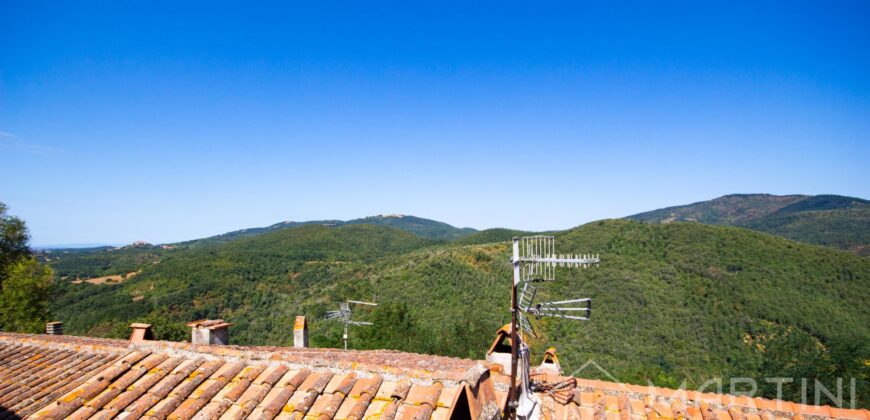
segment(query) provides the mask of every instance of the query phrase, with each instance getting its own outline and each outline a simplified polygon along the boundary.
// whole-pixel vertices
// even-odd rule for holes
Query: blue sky
[[[441,220],[457,226],[555,229],[733,193],[831,193],[870,198],[870,7],[867,2],[601,2],[589,3],[429,2],[316,2],[243,5],[219,2],[4,2],[0,3],[0,199],[29,223],[34,245],[179,241],[286,220],[347,219],[382,213],[404,213]]]

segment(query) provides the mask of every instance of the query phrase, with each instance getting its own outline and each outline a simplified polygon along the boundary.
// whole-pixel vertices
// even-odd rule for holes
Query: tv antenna
[[[324,318],[328,320],[331,319],[335,320],[344,324],[343,340],[344,344],[344,349],[347,350],[348,336],[348,325],[361,326],[369,326],[374,324],[370,322],[360,321],[355,321],[351,319],[352,312],[350,306],[352,304],[359,305],[376,306],[379,304],[375,303],[351,300],[347,300],[346,302],[339,302],[339,310],[335,311],[327,311]]]
[[[513,238],[512,256],[513,274],[511,302],[511,384],[508,395],[508,406],[505,412],[505,419],[514,419],[519,415],[528,418],[538,402],[529,389],[529,347],[523,342],[522,331],[537,338],[537,334],[529,320],[530,316],[537,319],[549,317],[583,321],[588,320],[591,314],[591,298],[561,300],[548,302],[536,302],[538,284],[555,280],[555,267],[584,268],[597,265],[600,261],[598,255],[566,255],[556,254],[554,237],[537,235],[532,237]],[[517,383],[517,371],[521,358],[523,364],[522,369],[523,377],[518,390]]]

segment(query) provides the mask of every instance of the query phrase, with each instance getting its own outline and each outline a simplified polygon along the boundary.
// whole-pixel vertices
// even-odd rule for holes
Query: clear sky
[[[865,1],[787,2],[606,2],[562,4],[534,2],[308,2],[268,4],[175,1],[85,2],[0,1],[0,200],[30,225],[34,245],[84,243],[171,242],[288,220],[347,219],[382,213],[410,214],[477,228],[501,226],[536,230],[569,228],[586,222],[737,193],[830,193],[870,198],[870,3]]]

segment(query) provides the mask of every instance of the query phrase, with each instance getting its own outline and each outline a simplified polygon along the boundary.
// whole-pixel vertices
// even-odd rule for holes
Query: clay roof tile
[[[405,398],[404,399],[405,403],[415,405],[428,405],[433,411],[436,406],[444,385],[437,383],[430,386],[420,385],[415,385],[411,386]]]
[[[362,378],[356,381],[348,396],[344,401],[337,414],[348,419],[362,419],[364,416],[370,404],[375,397],[383,381],[382,377],[378,376],[368,378]]]
[[[309,373],[306,371],[300,371],[292,370],[286,372],[283,376],[267,394],[253,411],[250,417],[257,418],[267,418],[277,416],[290,398],[298,386]]]

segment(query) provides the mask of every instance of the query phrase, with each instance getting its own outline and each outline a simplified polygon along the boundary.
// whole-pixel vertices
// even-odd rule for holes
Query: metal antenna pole
[[[508,392],[508,406],[505,415],[505,419],[514,419],[516,416],[516,407],[518,403],[516,385],[517,387],[517,373],[518,365],[520,340],[517,325],[518,310],[517,287],[520,281],[521,267],[520,268],[519,238],[514,237],[512,247],[512,258],[513,272],[511,302],[511,373],[510,386]]]
[[[555,242],[553,236],[536,235],[522,238],[522,243],[518,237],[513,237],[511,262],[513,267],[513,279],[511,287],[511,321],[510,325],[511,361],[510,386],[508,392],[508,401],[503,418],[507,420],[536,418],[533,414],[541,400],[532,394],[529,376],[530,370],[528,355],[528,349],[524,344],[521,330],[535,337],[538,336],[529,320],[530,315],[536,318],[548,317],[587,321],[591,313],[591,298],[572,299],[535,303],[537,287],[533,284],[554,281],[557,267],[585,267],[597,265],[600,261],[597,256],[587,255],[563,255],[555,253]],[[522,284],[522,295],[518,297],[518,288]],[[521,369],[522,376],[517,372]],[[520,361],[521,350],[523,355]]]

